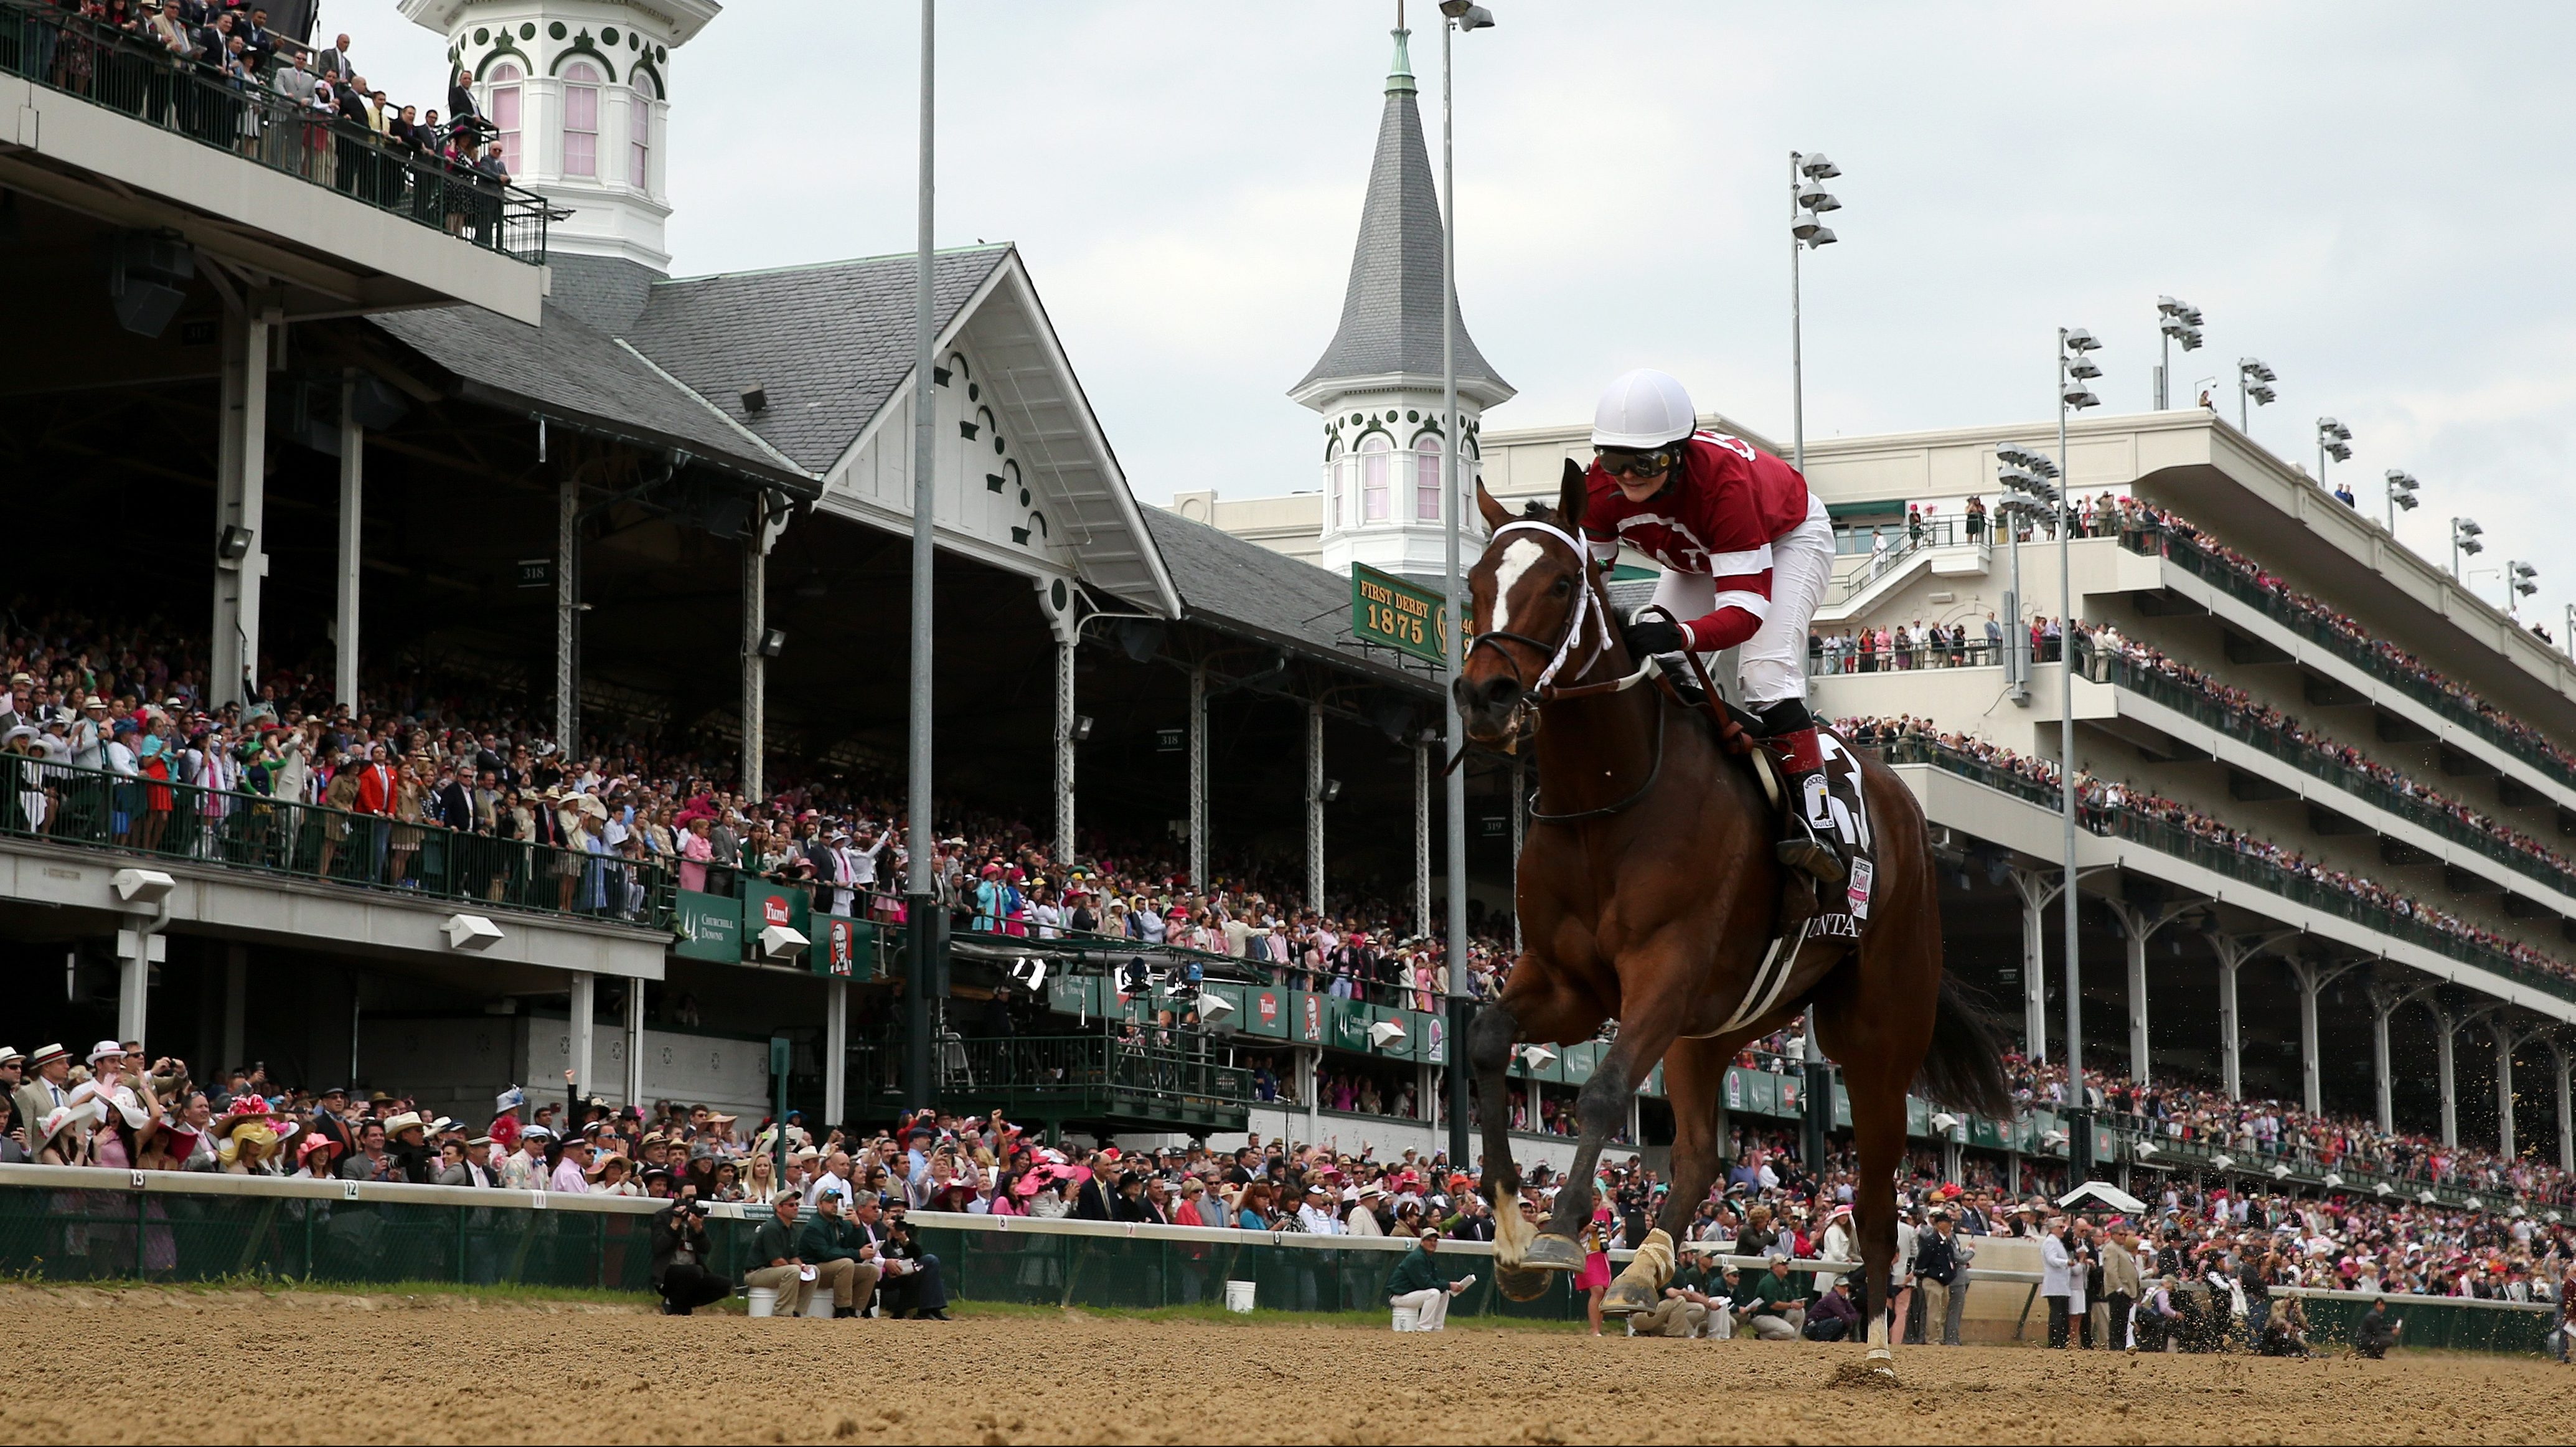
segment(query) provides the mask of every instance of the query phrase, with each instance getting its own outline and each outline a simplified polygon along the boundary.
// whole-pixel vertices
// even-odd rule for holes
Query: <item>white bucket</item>
[[[1256,1289],[1256,1283],[1252,1281],[1230,1280],[1225,1283],[1225,1304],[1228,1311],[1238,1313],[1249,1313],[1254,1309]]]
[[[751,1287],[748,1293],[748,1316],[758,1318],[774,1317],[778,1293],[775,1288]]]
[[[816,1289],[803,1314],[806,1318],[813,1319],[817,1318],[828,1319],[833,1316],[835,1308],[832,1292],[818,1283]]]
[[[1415,1332],[1419,1330],[1419,1313],[1416,1307],[1407,1304],[1391,1307],[1392,1331],[1403,1333]]]

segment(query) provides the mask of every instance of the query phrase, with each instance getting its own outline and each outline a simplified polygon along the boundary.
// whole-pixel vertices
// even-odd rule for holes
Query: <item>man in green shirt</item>
[[[875,1261],[876,1250],[842,1212],[842,1191],[828,1185],[818,1194],[815,1215],[804,1220],[795,1238],[799,1254],[819,1272],[814,1290],[831,1289],[835,1318],[853,1318],[862,1314],[863,1304],[873,1300],[880,1270]]]
[[[802,1316],[809,1308],[817,1278],[808,1275],[797,1242],[798,1193],[783,1190],[774,1197],[772,1218],[755,1229],[751,1256],[755,1264],[745,1272],[745,1284],[750,1287],[770,1289],[777,1293],[775,1311],[778,1316]]]
[[[1390,1274],[1386,1286],[1390,1307],[1413,1307],[1417,1315],[1416,1331],[1444,1331],[1448,1301],[1475,1281],[1473,1274],[1451,1282],[1435,1259],[1440,1234],[1434,1228],[1421,1230],[1416,1246],[1404,1255]]]
[[[1735,1308],[1740,1324],[1750,1326],[1759,1339],[1769,1341],[1796,1340],[1805,1321],[1805,1290],[1790,1276],[1787,1256],[1776,1253],[1769,1255],[1767,1270],[1741,1280]]]
[[[1688,1338],[1708,1334],[1711,1326],[1727,1324],[1722,1283],[1717,1295],[1710,1294],[1707,1273],[1697,1258],[1685,1253],[1655,1306],[1628,1319],[1631,1335]]]

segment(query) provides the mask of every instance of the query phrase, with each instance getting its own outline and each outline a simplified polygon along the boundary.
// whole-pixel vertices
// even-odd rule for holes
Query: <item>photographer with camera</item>
[[[651,1278],[662,1300],[665,1315],[690,1315],[697,1307],[715,1304],[731,1294],[729,1283],[705,1269],[712,1252],[705,1225],[707,1209],[697,1198],[694,1185],[689,1185],[655,1220],[652,1242]]]

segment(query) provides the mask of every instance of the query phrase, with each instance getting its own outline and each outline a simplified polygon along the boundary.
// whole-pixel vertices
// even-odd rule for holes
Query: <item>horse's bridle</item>
[[[1547,702],[1558,695],[1549,691],[1553,681],[1563,667],[1587,620],[1594,623],[1599,639],[1593,658],[1575,673],[1578,678],[1607,650],[1609,642],[1608,605],[1594,601],[1587,548],[1576,536],[1542,519],[1526,518],[1505,523],[1494,531],[1495,538],[1512,531],[1536,532],[1569,548],[1576,557],[1578,583],[1575,604],[1566,617],[1556,640],[1551,642],[1504,630],[1490,630],[1473,636],[1465,651],[1470,657],[1477,649],[1493,645],[1513,672],[1523,696],[1523,705]],[[1507,642],[1524,645],[1549,658],[1534,682],[1525,677],[1518,657],[1500,645]]]
[[[1554,643],[1499,629],[1476,634],[1465,648],[1466,656],[1489,644],[1505,659],[1522,691],[1513,714],[1551,702],[1626,689],[1659,673],[1659,667],[1651,658],[1635,673],[1611,680],[1559,688],[1552,686],[1589,621],[1598,637],[1591,656],[1574,672],[1578,680],[1607,654],[1611,639],[1607,599],[1597,600],[1586,547],[1576,536],[1542,519],[1524,518],[1495,528],[1494,538],[1511,531],[1534,531],[1573,550],[1577,561],[1577,599]],[[1665,710],[1657,706],[1653,761],[1646,780],[1634,793],[1612,804],[1587,810],[1548,814],[1532,804],[1527,817],[1535,824],[1570,823],[1622,813],[1647,796],[1658,782],[1663,757]],[[1501,644],[1517,643],[1549,656],[1535,682],[1524,677],[1518,657]]]

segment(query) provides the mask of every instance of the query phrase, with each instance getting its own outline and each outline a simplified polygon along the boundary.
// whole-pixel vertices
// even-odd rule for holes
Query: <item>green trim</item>
[[[629,83],[631,87],[639,76],[649,76],[652,82],[652,99],[656,101],[667,100],[667,85],[650,60],[639,60],[629,67]]]
[[[514,57],[522,63],[528,75],[534,75],[538,69],[534,60],[516,47],[505,36],[500,45],[495,48],[480,61],[474,71],[475,80],[479,83],[484,82],[489,69],[495,63],[504,58]]]
[[[617,83],[618,74],[615,64],[593,41],[588,31],[584,30],[577,33],[552,62],[548,75],[560,79],[564,66],[575,58],[585,57],[596,61],[604,70],[606,83]]]
[[[1902,518],[1908,503],[1903,499],[1828,503],[1827,510],[1830,518],[1839,519],[1854,517],[1887,517]]]

